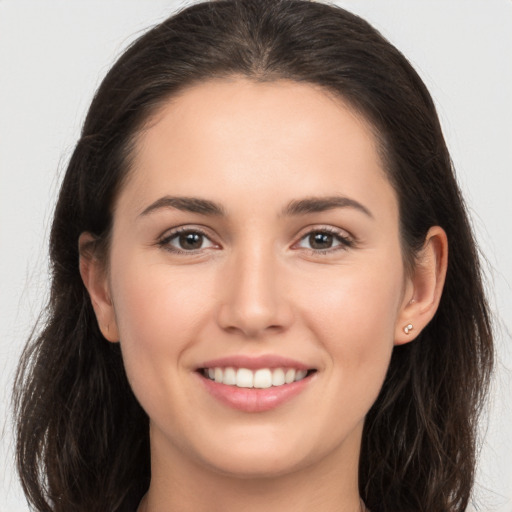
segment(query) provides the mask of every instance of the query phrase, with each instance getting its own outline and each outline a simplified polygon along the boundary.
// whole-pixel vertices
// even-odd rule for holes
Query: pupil
[[[202,235],[195,233],[188,233],[180,235],[179,240],[180,246],[184,249],[199,249],[202,244]]]
[[[309,239],[310,245],[313,249],[322,249],[331,248],[333,241],[333,235],[326,233],[317,233],[310,235]]]

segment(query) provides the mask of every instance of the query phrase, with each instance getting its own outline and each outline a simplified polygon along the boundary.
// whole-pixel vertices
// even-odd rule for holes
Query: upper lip
[[[207,368],[224,367],[246,368],[253,370],[263,368],[292,368],[300,370],[310,370],[314,368],[291,358],[276,355],[268,354],[257,356],[237,355],[227,356],[206,361],[200,365],[199,365],[197,369]]]

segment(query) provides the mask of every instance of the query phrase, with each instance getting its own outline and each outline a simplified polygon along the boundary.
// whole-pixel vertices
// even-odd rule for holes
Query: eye
[[[353,246],[353,242],[351,239],[337,231],[329,229],[316,229],[318,230],[311,231],[301,238],[298,244],[298,247],[308,249],[315,252],[323,253],[335,251],[341,249],[345,249]]]
[[[186,228],[173,231],[162,239],[159,244],[169,251],[177,253],[194,252],[199,250],[216,246],[208,237],[206,234],[199,230]]]

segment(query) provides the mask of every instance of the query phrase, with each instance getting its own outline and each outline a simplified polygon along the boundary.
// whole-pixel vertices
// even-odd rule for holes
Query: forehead
[[[394,198],[380,157],[376,138],[371,125],[343,100],[318,86],[283,80],[262,83],[240,78],[209,80],[186,89],[162,106],[138,137],[128,188],[137,193],[131,200],[155,198],[165,188],[167,193],[190,195],[205,194],[218,201],[233,199],[246,192],[253,197],[268,198],[278,195],[300,195],[365,194],[372,203],[385,186]]]

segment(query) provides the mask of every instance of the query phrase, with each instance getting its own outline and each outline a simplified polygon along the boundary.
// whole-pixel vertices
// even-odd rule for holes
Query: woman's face
[[[315,464],[341,460],[357,464],[363,420],[381,389],[395,341],[406,320],[403,316],[408,286],[402,262],[397,201],[385,174],[369,124],[343,103],[311,85],[282,81],[264,84],[236,78],[207,82],[190,88],[167,103],[139,137],[132,173],[120,194],[115,208],[107,288],[115,318],[109,328],[111,340],[119,338],[130,384],[150,419],[152,452],[175,463],[193,464],[225,474],[250,476],[282,474]]]

